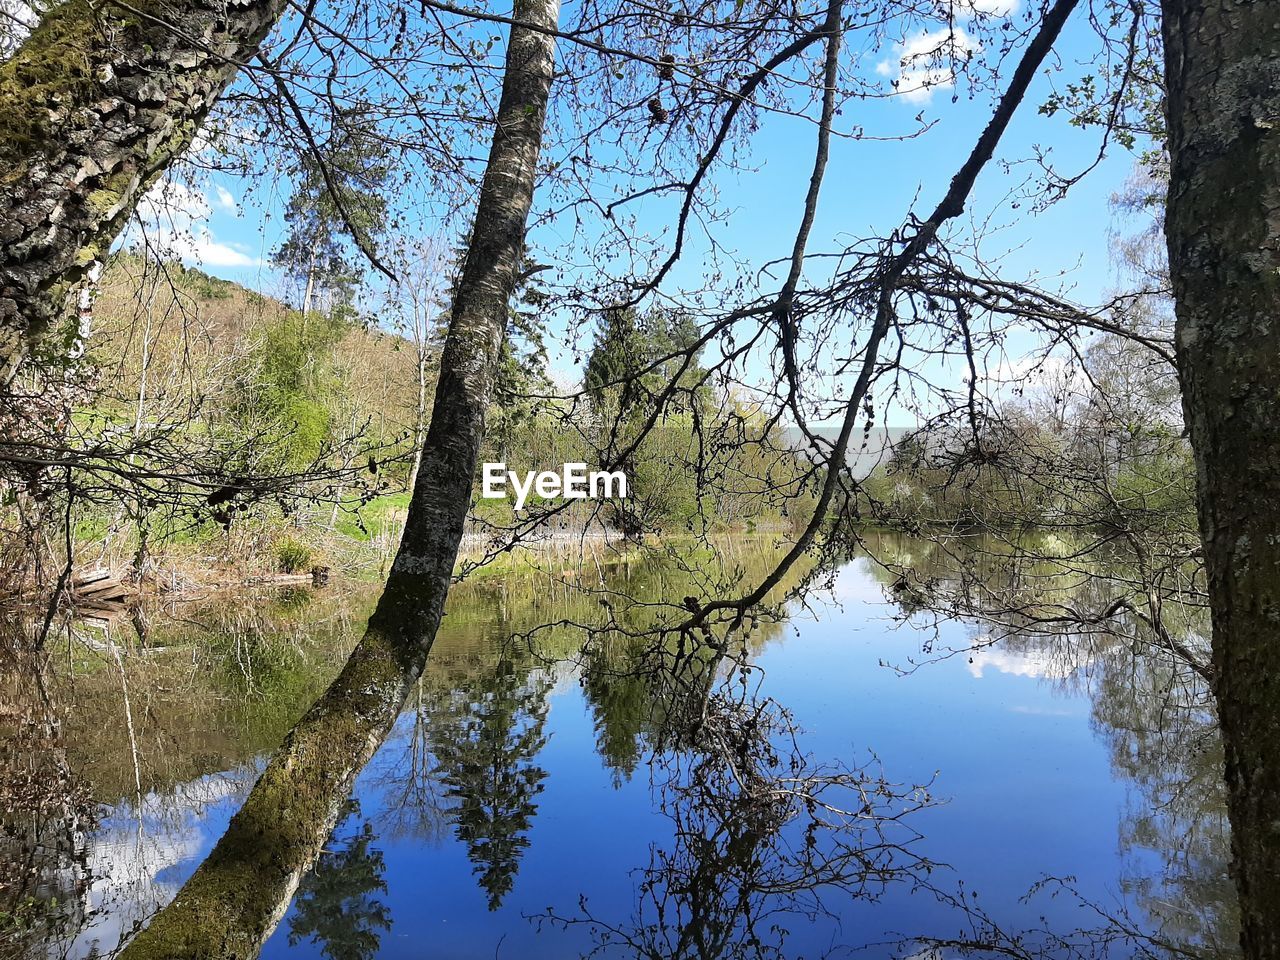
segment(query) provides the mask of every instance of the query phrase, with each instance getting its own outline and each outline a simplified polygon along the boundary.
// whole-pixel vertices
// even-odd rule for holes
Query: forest
[[[580,0],[513,0],[511,7],[437,0],[3,0],[0,25],[0,959],[478,956],[699,958],[1280,958],[1280,332],[1280,82],[1280,7],[1265,0]]]

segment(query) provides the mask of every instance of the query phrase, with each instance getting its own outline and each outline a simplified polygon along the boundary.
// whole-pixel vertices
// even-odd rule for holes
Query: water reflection
[[[382,852],[373,845],[376,841],[372,825],[362,818],[359,803],[353,800],[315,865],[300,885],[288,923],[288,942],[293,947],[307,940],[319,946],[322,955],[330,960],[367,960],[377,955],[383,933],[391,928],[390,912],[378,896],[388,890],[384,877],[385,867]]]
[[[0,958],[40,955],[46,943],[56,951],[86,923],[88,916],[88,891],[96,872],[84,836],[93,826],[93,807],[83,786],[69,775],[64,748],[55,718],[10,687],[5,690],[5,712],[0,717],[0,848]]]
[[[1089,700],[1093,731],[1108,749],[1114,775],[1127,786],[1127,798],[1116,832],[1122,867],[1117,881],[1122,897],[1098,903],[1076,893],[1069,883],[1048,882],[1034,894],[1075,898],[1093,915],[1093,923],[1069,932],[1040,929],[1006,929],[984,911],[961,909],[980,932],[963,952],[972,956],[1098,956],[1119,945],[1148,956],[1238,957],[1239,910],[1228,871],[1230,856],[1222,751],[1204,665],[1208,660],[1208,614],[1193,585],[1174,576],[1161,584],[1139,568],[1150,559],[1118,549],[1106,551],[1106,564],[1078,558],[1074,545],[1061,543],[1062,562],[1040,544],[967,538],[904,542],[892,537],[877,543],[877,575],[901,601],[904,616],[917,625],[933,622],[938,615],[967,619],[973,624],[962,643],[926,644],[928,659],[962,655],[976,679],[993,670],[1007,675],[1034,677]],[[1149,590],[1147,610],[1125,606],[1116,600],[1137,587]]]
[[[427,714],[422,718],[437,765],[437,775],[447,797],[454,805],[449,814],[459,840],[465,844],[478,882],[487,895],[489,910],[496,910],[513,885],[521,856],[530,843],[527,835],[538,808],[535,800],[548,773],[534,761],[547,742],[543,731],[546,720],[549,683],[543,675],[518,668],[511,660],[503,659],[466,689],[442,692],[428,702]]]
[[[439,955],[730,957],[816,956],[878,942],[860,955],[999,955],[1092,956],[1102,947],[1229,957],[1236,942],[1217,741],[1202,679],[1181,665],[1109,635],[1013,629],[1006,621],[937,624],[928,605],[943,588],[971,582],[975,565],[1003,598],[1030,580],[976,558],[963,576],[928,544],[889,540],[872,545],[924,572],[903,590],[894,566],[856,561],[837,572],[835,593],[844,606],[766,623],[733,649],[681,648],[678,639],[619,634],[584,648],[579,630],[538,630],[525,645],[509,640],[543,623],[601,617],[599,597],[543,580],[467,584],[456,593],[426,674],[264,955],[346,957],[398,956],[429,939]],[[62,636],[48,675],[59,746],[6,740],[2,957],[104,956],[179,888],[219,835],[269,750],[336,670],[368,611],[371,595],[299,594],[148,612],[148,638]],[[1024,908],[1017,900],[1043,873],[1082,872],[1052,842],[1070,813],[1053,800],[1056,782],[1102,746],[1088,831],[1105,859],[1073,885],[1081,900],[1050,884]],[[682,596],[682,571],[660,564],[623,564],[605,573],[634,598]],[[1029,846],[1024,861],[983,863],[993,839],[976,825],[1001,818]],[[101,812],[96,826],[64,796],[16,802],[22,783],[59,782]],[[1026,758],[978,774],[971,756],[1000,755],[1013,743]],[[13,682],[4,703],[33,712],[34,694]],[[943,807],[912,784],[930,782],[936,770]],[[1030,790],[1045,806],[1031,810],[1006,797]],[[953,938],[958,915],[973,935],[962,945]],[[906,676],[876,667],[881,660],[905,667]],[[644,610],[611,612],[638,624]],[[983,898],[956,895],[962,881]],[[909,670],[952,651],[953,659]]]
[[[1096,730],[1108,745],[1116,772],[1131,786],[1131,796],[1120,825],[1119,842],[1124,858],[1123,886],[1160,939],[1204,957],[1229,957],[1238,954],[1239,907],[1228,871],[1230,856],[1222,750],[1206,682],[1169,662],[1136,655],[1122,647],[1106,659],[1097,684],[1093,715]]]
[[[651,845],[648,862],[635,872],[636,904],[627,919],[594,913],[585,894],[575,915],[547,911],[542,923],[561,929],[585,926],[595,943],[589,954],[671,958],[670,960],[785,956],[790,926],[838,915],[827,908],[827,900],[876,899],[893,883],[922,882],[932,866],[912,848],[921,837],[910,826],[913,815],[932,802],[925,786],[899,786],[884,779],[872,765],[854,769],[838,763],[819,764],[801,748],[801,733],[789,711],[759,692],[759,678],[746,659],[690,653],[660,646],[604,668],[597,657],[584,682],[588,690],[632,689],[650,695],[622,697],[630,737],[606,736],[602,743],[636,742],[643,728],[653,737],[650,777],[656,809],[669,821],[668,843]]]

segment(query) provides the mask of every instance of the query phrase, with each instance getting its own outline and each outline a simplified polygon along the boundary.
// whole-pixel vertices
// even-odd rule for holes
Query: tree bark
[[[290,732],[212,852],[174,899],[122,952],[121,960],[248,957],[256,954],[282,916],[299,881],[331,831],[356,776],[386,736],[424,666],[441,619],[471,497],[490,396],[522,253],[553,70],[558,0],[516,0],[515,19],[534,28],[512,27],[495,133],[466,258],[443,351],[434,407],[422,453],[405,532],[385,589],[363,637],[334,683]]]
[[[427,407],[427,368],[428,354],[424,331],[421,336],[415,336],[417,382],[418,386],[415,417],[414,436],[414,462],[408,482],[408,489],[411,491],[415,489],[421,453],[425,440]]]
[[[318,243],[313,245],[309,258],[306,283],[301,312],[301,316],[304,330],[308,316],[311,311],[315,283]]]
[[[21,360],[63,314],[68,295],[94,262],[102,260],[143,194],[171,161],[186,148],[241,63],[252,56],[285,6],[283,0],[137,0],[131,5],[118,0],[68,0],[49,11],[14,55],[0,66],[0,176],[5,190],[0,205],[0,387],[10,382]]]
[[[1235,882],[1240,896],[1243,954],[1252,960],[1280,957],[1280,128],[1280,4],[1246,0],[1163,0],[1163,18],[1171,174],[1166,231],[1176,305],[1176,341],[1185,415],[1197,465],[1199,519],[1204,545],[1212,617],[1213,681],[1225,751]]]

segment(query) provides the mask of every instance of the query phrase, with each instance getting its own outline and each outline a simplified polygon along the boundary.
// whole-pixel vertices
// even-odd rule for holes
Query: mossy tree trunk
[[[248,957],[255,955],[284,912],[297,885],[329,834],[356,776],[386,736],[422,670],[441,619],[471,497],[490,396],[522,254],[553,69],[558,0],[516,0],[515,19],[536,28],[512,27],[496,128],[463,270],[457,287],[442,357],[434,404],[403,539],[384,592],[363,637],[334,683],[290,732],[212,852],[167,908],[161,911],[121,954],[121,960]]]
[[[0,176],[5,190],[0,205],[0,386],[9,382],[24,356],[62,315],[70,292],[117,237],[142,194],[178,154],[188,147],[209,111],[244,61],[251,59],[284,7],[284,0],[139,0],[126,6],[82,0],[67,0],[49,11],[14,55],[0,66]]]
[[[1233,873],[1241,900],[1243,950],[1248,959],[1280,958],[1280,4],[1258,0],[1165,0],[1163,7],[1171,173],[1166,228],[1177,315],[1176,337],[1185,415],[1197,463],[1199,508],[1212,613],[1214,686],[1224,743],[1233,845]]]

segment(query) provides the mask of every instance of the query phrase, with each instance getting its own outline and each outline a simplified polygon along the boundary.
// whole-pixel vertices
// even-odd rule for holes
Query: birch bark
[[[100,263],[146,189],[191,142],[212,107],[243,63],[253,56],[284,7],[284,0],[184,0],[178,3],[136,0],[136,4],[67,0],[46,13],[32,34],[0,68],[0,181],[5,189],[0,204],[0,387],[9,383],[25,355],[63,315],[69,295],[96,263]]]

